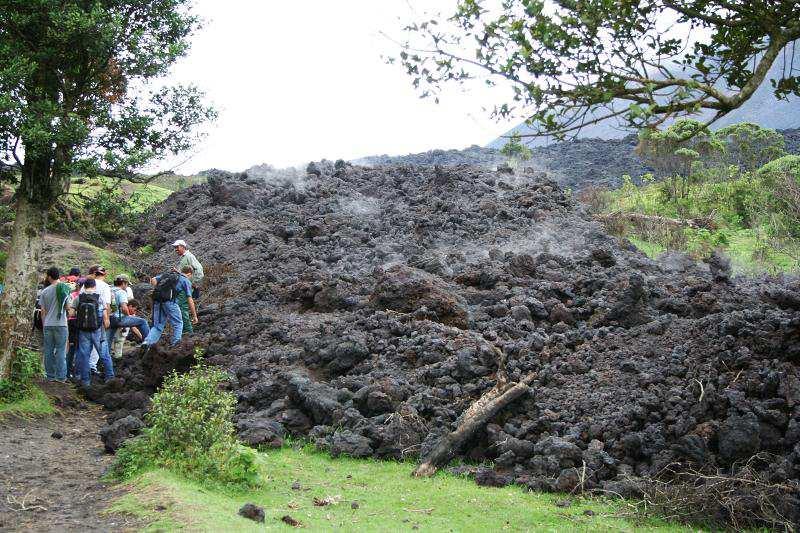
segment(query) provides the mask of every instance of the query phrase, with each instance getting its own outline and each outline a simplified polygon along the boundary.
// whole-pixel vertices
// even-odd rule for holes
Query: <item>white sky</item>
[[[382,31],[400,38],[403,24],[417,18],[409,5],[420,15],[425,8],[438,8],[449,14],[455,0],[196,0],[196,12],[206,20],[205,27],[194,37],[191,53],[175,66],[170,82],[193,83],[204,89],[221,116],[209,129],[209,136],[177,171],[184,174],[214,167],[236,171],[264,162],[279,166],[295,165],[318,159],[349,159],[378,154],[403,154],[437,148],[462,148],[472,144],[485,144],[511,127],[508,123],[498,124],[483,109],[491,105],[488,90],[473,88],[468,94],[453,86],[438,105],[431,99],[420,100],[400,65],[386,65],[381,55],[396,55],[399,47],[378,33]]]

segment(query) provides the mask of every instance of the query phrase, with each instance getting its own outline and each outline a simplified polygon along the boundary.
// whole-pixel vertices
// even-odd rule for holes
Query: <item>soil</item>
[[[46,391],[59,406],[57,415],[44,418],[26,418],[10,417],[0,418],[0,531],[124,531],[136,529],[140,524],[132,517],[104,514],[110,503],[121,495],[124,489],[114,487],[101,481],[102,475],[114,457],[105,453],[97,435],[103,423],[102,410],[97,406],[78,401],[69,387],[58,384],[43,384]]]

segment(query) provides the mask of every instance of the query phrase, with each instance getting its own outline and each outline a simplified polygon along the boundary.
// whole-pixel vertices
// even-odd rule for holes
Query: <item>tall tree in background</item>
[[[782,60],[782,76],[770,80],[777,98],[800,94],[800,57],[795,61],[795,41],[800,38],[800,2],[793,0],[457,0],[454,14],[450,18],[436,17],[406,26],[407,37],[400,55],[401,63],[425,96],[436,95],[442,84],[467,80],[488,74],[485,82],[493,86],[498,79],[507,81],[514,91],[493,109],[496,116],[525,115],[533,131],[529,136],[552,135],[560,138],[579,132],[583,126],[611,119],[631,129],[654,128],[673,117],[710,109],[709,124],[742,105],[765,80],[772,64]]]
[[[180,86],[148,90],[148,85],[167,73],[170,66],[188,51],[190,35],[198,28],[198,20],[190,11],[191,0],[0,0],[0,178],[15,183],[15,219],[5,273],[6,288],[0,300],[0,379],[9,377],[17,348],[24,343],[30,328],[45,226],[49,209],[68,189],[73,174],[110,176],[134,181],[144,179],[134,172],[157,159],[189,149],[197,138],[194,126],[214,117],[214,112],[202,103],[202,94],[196,88]]]

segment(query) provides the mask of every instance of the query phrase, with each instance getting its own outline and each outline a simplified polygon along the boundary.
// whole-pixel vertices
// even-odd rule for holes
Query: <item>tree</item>
[[[754,170],[769,162],[785,155],[785,140],[783,136],[773,129],[765,128],[753,123],[745,122],[728,126],[715,131],[713,136],[726,146],[726,162],[739,166],[742,170]]]
[[[662,131],[661,130],[645,129],[640,132],[640,140],[637,151],[647,164],[653,167],[659,177],[687,176],[691,175],[693,163],[697,161],[706,161],[717,158],[726,151],[724,144],[712,134],[708,130],[704,124],[694,119],[681,119]]]
[[[58,198],[69,190],[70,175],[102,175],[134,181],[147,180],[135,171],[158,159],[188,149],[196,140],[195,126],[215,116],[213,110],[203,104],[201,92],[193,86],[157,87],[156,82],[188,49],[190,36],[200,23],[190,10],[190,0],[0,0],[0,158],[1,176],[15,185],[15,221],[6,267],[6,287],[0,303],[0,379],[9,377],[14,356],[28,334],[37,280],[37,273],[48,212]]]
[[[503,117],[519,112],[525,115],[535,135],[552,135],[560,138],[578,133],[583,126],[611,119],[631,129],[654,128],[671,118],[707,110],[713,113],[706,126],[742,105],[764,81],[773,63],[781,57],[784,68],[779,78],[770,80],[777,98],[800,94],[800,59],[794,68],[794,41],[800,38],[800,3],[795,0],[559,0],[551,2],[543,0],[458,0],[454,14],[448,18],[437,17],[408,25],[399,60],[424,96],[437,95],[444,84],[469,80],[488,73],[487,83],[508,82],[513,90],[508,99],[494,107],[493,115]]]

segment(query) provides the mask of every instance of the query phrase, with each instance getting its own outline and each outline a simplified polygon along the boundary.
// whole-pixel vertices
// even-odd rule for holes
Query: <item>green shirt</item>
[[[190,266],[193,270],[192,282],[196,284],[200,284],[204,277],[203,267],[193,254],[187,250],[180,259],[178,266],[178,271],[180,272],[184,266]]]

